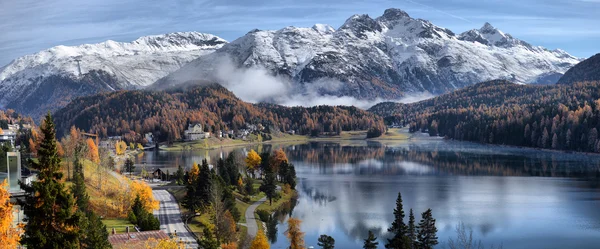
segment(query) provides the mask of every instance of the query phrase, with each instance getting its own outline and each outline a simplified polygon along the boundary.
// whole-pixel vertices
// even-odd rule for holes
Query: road
[[[165,190],[152,190],[155,199],[160,202],[160,209],[154,212],[154,216],[158,217],[161,224],[160,229],[166,232],[170,236],[176,233],[177,237],[186,243],[186,248],[192,249],[196,249],[199,247],[193,235],[189,232],[187,230],[181,217],[181,213],[177,202],[173,195]]]
[[[248,207],[245,213],[246,222],[247,226],[247,230],[249,237],[254,238],[256,235],[258,231],[257,219],[256,219],[254,214],[256,209],[260,204],[264,203],[267,199],[268,198],[264,197],[259,200]]]

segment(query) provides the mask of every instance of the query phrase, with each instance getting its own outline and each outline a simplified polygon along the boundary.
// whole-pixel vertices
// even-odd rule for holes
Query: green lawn
[[[250,204],[243,202],[239,200],[236,200],[236,208],[240,211],[241,215],[239,223],[246,223],[245,214],[245,213],[247,209],[250,205]]]
[[[268,199],[257,207],[257,210],[265,210],[269,212],[269,213],[273,213],[278,209],[282,206],[281,205],[291,200],[292,197],[296,195],[297,194],[293,191],[289,194],[284,194],[282,190],[281,193],[282,195],[280,199],[276,201],[274,199],[272,205],[270,204]]]
[[[135,231],[134,226],[134,225],[130,223],[127,219],[105,219],[101,221],[106,225],[108,233],[110,234],[112,233],[112,229],[114,228],[116,229],[116,233],[125,233],[126,231],[126,227],[128,226],[130,227],[130,231]]]

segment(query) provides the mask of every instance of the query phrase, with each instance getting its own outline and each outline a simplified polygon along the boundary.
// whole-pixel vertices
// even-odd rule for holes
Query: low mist
[[[386,99],[380,98],[369,100],[363,99],[359,99],[349,96],[339,96],[322,93],[335,92],[345,85],[338,80],[330,78],[323,78],[311,83],[295,84],[286,78],[271,75],[267,69],[255,67],[249,68],[240,68],[229,58],[224,56],[216,58],[212,56],[208,56],[210,61],[203,61],[200,71],[197,64],[193,69],[184,70],[180,70],[173,80],[177,82],[183,82],[200,79],[204,82],[217,82],[231,91],[242,100],[253,103],[265,102],[278,104],[288,106],[302,106],[307,107],[321,105],[337,105],[354,106],[363,109],[367,109],[378,103],[383,102],[411,103],[434,97],[434,95],[427,93],[418,93],[409,95],[396,99]]]

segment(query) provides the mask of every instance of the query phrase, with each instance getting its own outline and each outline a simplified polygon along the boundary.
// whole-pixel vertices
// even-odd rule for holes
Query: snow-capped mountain
[[[315,86],[320,94],[357,97],[362,99],[397,98],[407,93],[425,91],[436,94],[446,92],[480,82],[495,79],[506,79],[518,83],[530,83],[551,73],[561,74],[581,60],[561,50],[550,50],[529,44],[499,30],[487,23],[482,28],[456,34],[447,29],[439,27],[425,20],[412,18],[404,11],[397,9],[387,9],[382,16],[374,19],[366,15],[353,15],[338,30],[326,25],[316,25],[311,28],[288,27],[274,31],[254,30],[226,45],[212,54],[197,59],[156,83],[161,86],[174,85],[188,80],[205,79],[227,81],[224,77],[210,78],[219,75],[219,59],[230,58],[228,62],[239,68],[262,68],[280,79],[285,79],[298,90],[313,91]]]
[[[65,105],[72,98],[104,91],[138,88],[144,87],[178,69],[185,64],[204,55],[210,54],[228,42],[214,35],[195,32],[180,32],[161,35],[143,37],[128,43],[122,42],[108,41],[96,44],[86,44],[78,46],[58,46],[33,54],[20,57],[0,69],[0,108],[12,108],[24,113],[36,116]]]

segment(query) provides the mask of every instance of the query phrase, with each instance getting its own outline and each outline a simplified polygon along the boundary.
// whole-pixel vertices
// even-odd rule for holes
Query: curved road
[[[154,215],[158,218],[161,224],[159,228],[171,236],[175,234],[175,231],[178,238],[186,243],[186,248],[191,249],[195,249],[200,248],[196,241],[193,235],[187,230],[181,217],[181,213],[178,204],[176,200],[170,193],[165,190],[152,190],[155,199],[160,202],[160,210],[154,211]]]
[[[258,231],[257,219],[256,219],[254,214],[256,209],[260,204],[264,203],[267,199],[268,198],[264,197],[259,200],[248,207],[245,213],[247,228],[248,235],[253,239],[256,235]]]

